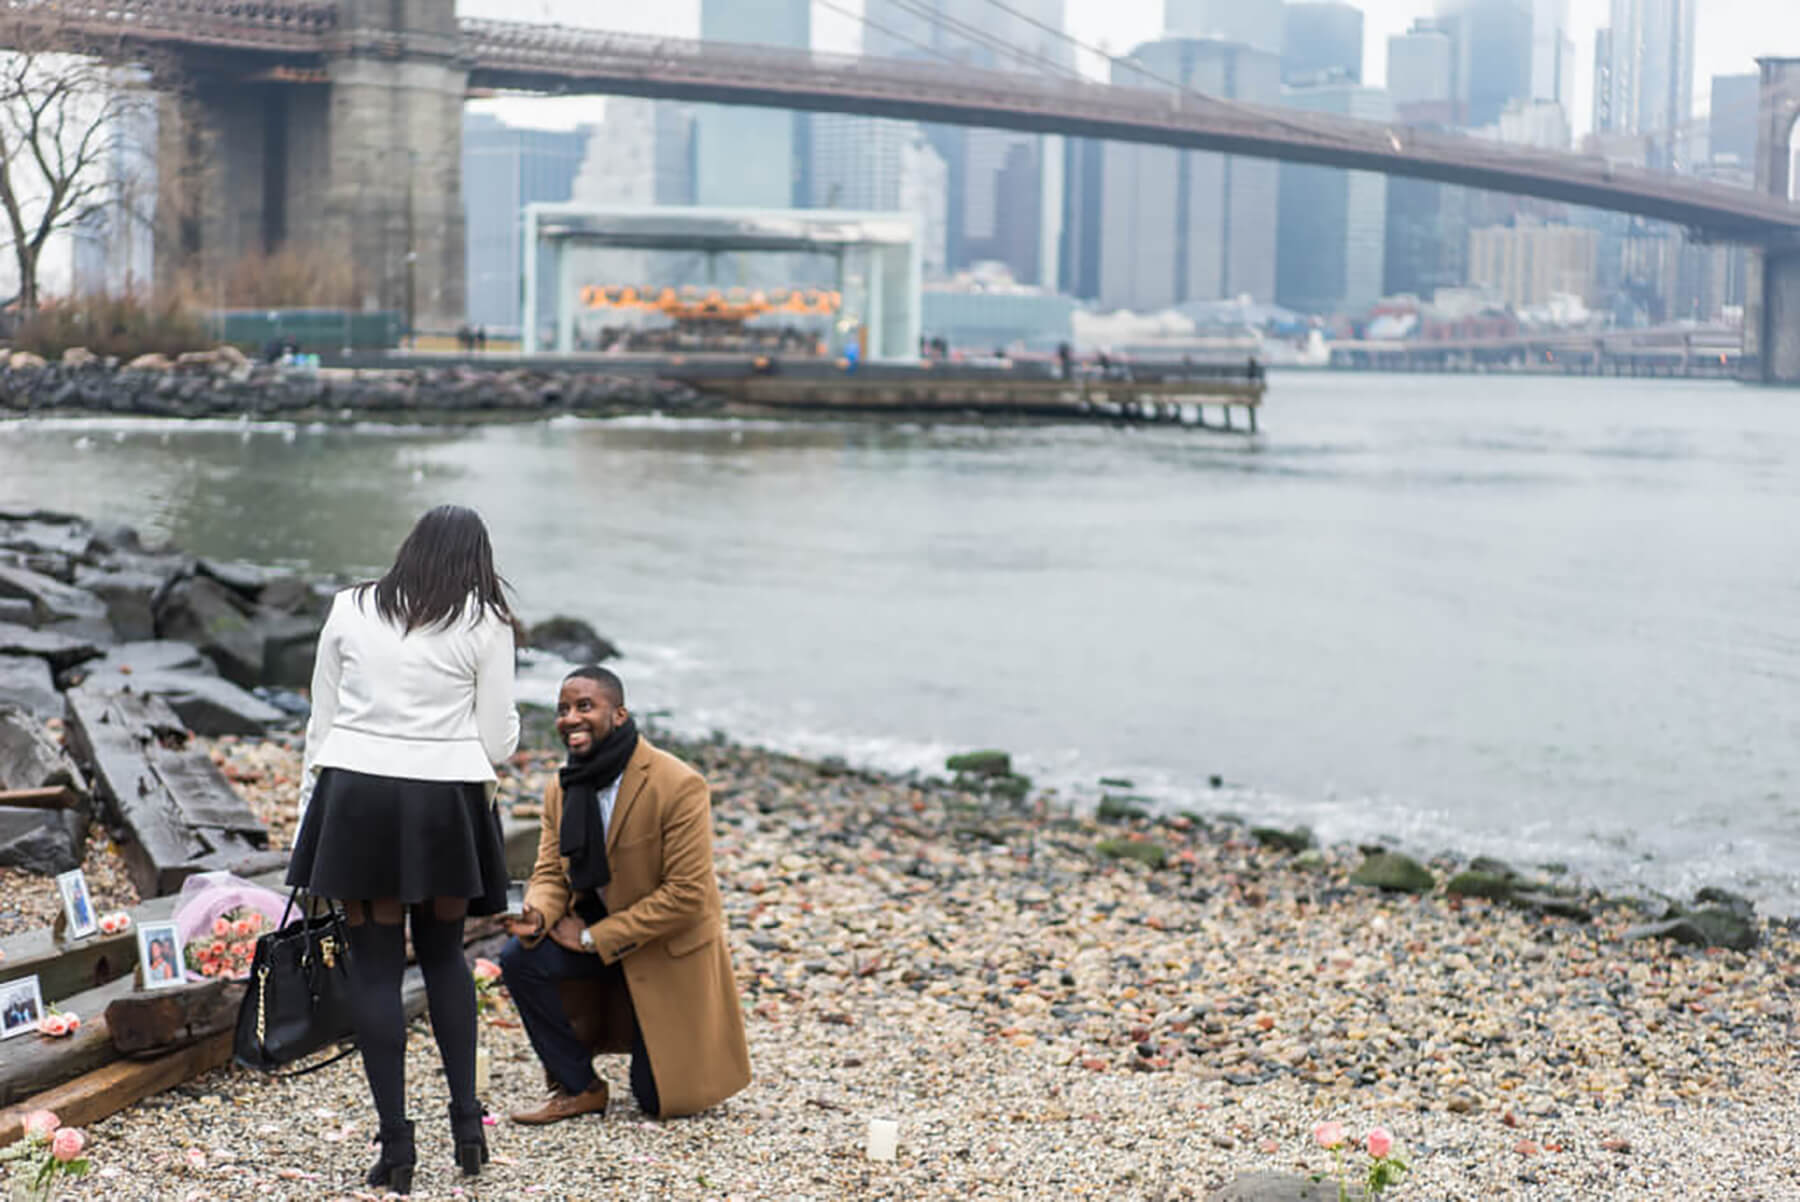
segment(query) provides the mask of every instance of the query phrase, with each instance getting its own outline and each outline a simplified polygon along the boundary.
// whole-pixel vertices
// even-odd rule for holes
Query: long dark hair
[[[451,625],[460,619],[473,596],[477,614],[485,610],[511,625],[518,625],[505,598],[506,582],[496,571],[488,531],[478,514],[464,506],[444,505],[423,514],[400,547],[392,567],[378,580],[357,586],[358,602],[372,589],[379,617],[410,632],[416,629]]]

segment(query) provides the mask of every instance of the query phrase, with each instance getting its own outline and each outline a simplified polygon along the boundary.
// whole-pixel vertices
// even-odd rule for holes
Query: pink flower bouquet
[[[37,1202],[48,1202],[60,1178],[82,1176],[90,1169],[90,1162],[83,1154],[86,1138],[80,1129],[62,1127],[58,1116],[47,1110],[35,1110],[24,1116],[22,1137],[0,1151],[0,1162],[13,1162],[21,1166],[24,1175],[14,1177],[16,1195]]]
[[[1373,1127],[1365,1137],[1362,1144],[1371,1160],[1362,1180],[1364,1196],[1374,1198],[1391,1185],[1396,1184],[1409,1167],[1393,1153],[1394,1139],[1390,1131],[1382,1127]],[[1345,1202],[1351,1195],[1344,1174],[1345,1167],[1344,1158],[1345,1150],[1355,1146],[1340,1122],[1330,1121],[1317,1124],[1313,1131],[1314,1142],[1333,1153],[1340,1202]],[[1325,1173],[1315,1173],[1313,1181],[1323,1180]]]
[[[184,961],[190,973],[204,977],[247,978],[258,938],[272,927],[261,911],[247,907],[239,907],[215,917],[208,931],[189,941],[184,948]]]
[[[52,1010],[42,1016],[37,1024],[39,1033],[45,1036],[56,1038],[67,1037],[79,1029],[81,1022],[79,1016],[71,1012]]]

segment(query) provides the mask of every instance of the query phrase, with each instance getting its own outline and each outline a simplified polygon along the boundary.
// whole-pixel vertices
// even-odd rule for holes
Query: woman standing
[[[383,578],[338,593],[319,641],[306,737],[301,817],[287,882],[343,903],[347,912],[354,1025],[379,1122],[380,1157],[367,1176],[368,1184],[408,1194],[416,1161],[413,1124],[406,1117],[404,1080],[405,1024],[400,991],[405,959],[403,920],[410,915],[413,947],[427,987],[429,1014],[449,1087],[451,1125],[457,1163],[465,1175],[476,1175],[487,1157],[482,1108],[475,1097],[476,997],[463,949],[463,918],[503,910],[507,876],[499,829],[489,803],[494,767],[516,749],[520,725],[514,702],[514,626],[485,525],[470,509],[444,505],[421,517]]]

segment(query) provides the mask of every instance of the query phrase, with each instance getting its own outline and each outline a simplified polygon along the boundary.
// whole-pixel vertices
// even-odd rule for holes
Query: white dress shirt
[[[604,792],[598,794],[597,801],[602,822],[602,837],[604,841],[610,834],[610,825],[619,790],[619,786],[623,776],[623,771]]]
[[[302,817],[319,769],[337,767],[374,775],[436,781],[495,782],[493,765],[507,759],[517,747],[521,722],[514,702],[514,644],[512,626],[471,603],[453,625],[405,632],[376,614],[372,591],[360,597],[351,589],[337,593],[319,642],[312,684],[312,710],[306,733],[301,805]]]

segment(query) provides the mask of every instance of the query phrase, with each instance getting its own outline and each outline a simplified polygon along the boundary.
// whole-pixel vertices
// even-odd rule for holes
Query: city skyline
[[[1800,6],[1786,12],[1753,4],[1753,0],[1698,0],[1695,43],[1693,113],[1698,117],[1708,112],[1712,77],[1753,71],[1757,54],[1800,56]],[[574,26],[691,37],[698,33],[700,0],[669,0],[656,6],[626,4],[616,0],[457,0],[457,12],[463,16],[562,23]],[[1118,56],[1163,34],[1165,0],[1066,0],[1067,32],[1080,41]],[[1567,115],[1578,136],[1589,131],[1592,108],[1594,34],[1610,20],[1610,0],[1569,0],[1568,36],[1574,44],[1576,61]],[[1433,12],[1434,0],[1351,0],[1364,14],[1364,82],[1377,87],[1386,85],[1386,39]],[[860,48],[860,17],[862,0],[814,0],[812,15],[816,49],[854,52]],[[476,103],[502,113],[535,113],[534,119],[567,124],[594,119],[602,104],[591,97],[562,100],[509,99]],[[1076,65],[1091,78],[1106,78],[1111,68],[1098,54],[1079,52]]]

